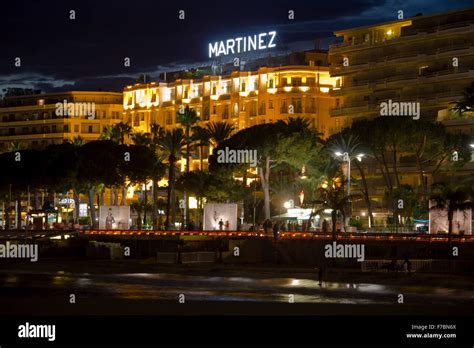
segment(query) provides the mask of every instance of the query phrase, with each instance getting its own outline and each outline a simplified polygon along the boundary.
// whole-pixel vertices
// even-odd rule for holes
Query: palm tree
[[[22,144],[18,141],[14,141],[10,143],[9,146],[11,152],[20,151],[22,147]]]
[[[76,224],[78,223],[79,215],[80,193],[84,190],[83,186],[81,190],[81,188],[77,181],[74,181],[72,184],[73,197],[75,204],[75,212],[74,223]],[[83,146],[85,144],[85,140],[80,136],[75,136],[70,142],[74,145],[75,149],[75,153],[77,157],[78,159],[79,157],[79,147]]]
[[[454,106],[449,110],[456,111],[461,116],[468,112],[472,112],[474,109],[474,82],[464,90],[462,99],[454,103]]]
[[[160,149],[167,158],[169,167],[168,168],[168,182],[167,195],[166,218],[165,222],[166,228],[170,228],[170,210],[172,207],[172,222],[174,227],[175,217],[175,194],[174,190],[175,184],[175,165],[179,157],[185,155],[187,142],[182,129],[178,128],[171,131],[166,131],[163,137],[157,140],[157,143]]]
[[[331,209],[332,231],[332,235],[334,242],[336,239],[336,226],[338,213],[341,213],[344,222],[346,217],[347,206],[352,200],[360,197],[360,195],[347,195],[342,184],[337,177],[328,177],[325,184],[318,188],[318,195],[320,199],[312,203],[315,204],[320,204],[322,207],[315,213],[317,214],[322,212],[327,209]],[[340,180],[343,181],[343,176]]]
[[[206,128],[200,127],[201,126],[196,126],[192,128],[192,137],[193,141],[199,148],[200,166],[200,170],[203,170],[203,150],[205,146],[209,146],[210,142],[210,137],[209,133]]]
[[[190,134],[191,127],[201,119],[197,115],[196,111],[194,109],[190,109],[188,104],[182,112],[178,111],[177,118],[178,122],[182,124],[185,128],[186,149],[185,156],[186,160],[186,164],[185,169],[186,173],[189,173],[190,167],[190,149],[192,141]],[[188,220],[189,202],[188,202],[186,190],[184,192],[184,197],[185,205],[184,212],[185,226]]]
[[[150,133],[139,132],[135,132],[137,133],[134,133],[130,136],[132,141],[135,145],[144,146],[149,146],[152,144],[152,140],[151,135]]]
[[[127,123],[126,123],[121,122],[114,125],[114,130],[115,128],[118,135],[120,145],[121,144],[125,144],[125,139],[129,137],[132,133],[132,127]]]
[[[164,170],[164,166],[163,161],[165,157],[163,153],[161,153],[158,143],[158,140],[164,136],[164,128],[154,122],[151,126],[150,131],[151,142],[149,145],[155,152],[157,155],[157,161],[154,172],[154,176],[152,178],[153,182],[152,191],[152,219],[153,229],[158,229],[161,224],[157,216],[158,202],[158,181],[162,178]],[[161,221],[161,214],[160,219]]]
[[[203,199],[210,187],[210,181],[212,180],[212,176],[207,172],[198,170],[183,174],[179,179],[178,183],[178,187],[186,190],[196,195],[198,203],[198,214],[199,218],[198,225],[199,227],[201,224],[201,220],[203,204]]]
[[[81,146],[85,144],[85,139],[80,136],[75,136],[70,143],[76,146]]]
[[[149,204],[142,201],[136,201],[138,202],[133,202],[129,205],[133,211],[137,213],[137,230],[141,230],[143,225],[143,221],[146,225],[146,214],[142,220],[142,213],[145,214],[147,209],[151,209]]]
[[[211,122],[207,124],[207,129],[209,137],[210,143],[213,147],[217,147],[221,142],[229,138],[235,130],[234,126],[226,122]]]
[[[125,139],[131,136],[132,132],[132,127],[128,123],[120,122],[113,125],[106,125],[103,130],[99,138],[101,140],[111,140],[122,145],[125,144]]]
[[[103,128],[102,132],[99,137],[99,140],[114,140],[114,129],[113,125],[107,125]]]
[[[462,211],[474,208],[474,203],[472,199],[472,187],[467,185],[448,183],[436,183],[432,185],[431,198],[435,203],[430,209],[434,210],[439,209],[446,210],[448,219],[448,242],[449,254],[451,255],[452,236],[454,212],[458,210]]]

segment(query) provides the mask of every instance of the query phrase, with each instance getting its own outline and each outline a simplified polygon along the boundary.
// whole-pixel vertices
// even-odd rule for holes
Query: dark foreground
[[[258,267],[225,265],[179,265],[161,266],[143,261],[124,261],[44,260],[33,268],[30,263],[4,263],[0,270],[0,306],[2,315],[48,316],[53,315],[245,315],[441,315],[470,315],[474,309],[474,283],[472,277],[446,274],[364,273],[357,271],[325,270],[321,284],[316,270],[309,268]],[[399,303],[402,294],[404,303]]]

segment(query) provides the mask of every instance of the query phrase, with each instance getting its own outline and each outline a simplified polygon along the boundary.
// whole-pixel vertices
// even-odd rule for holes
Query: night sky
[[[241,36],[277,30],[277,47],[281,50],[312,49],[319,38],[323,49],[331,42],[333,30],[371,24],[396,19],[397,10],[403,10],[406,18],[418,13],[429,14],[472,6],[472,0],[407,0],[365,1],[359,0],[319,1],[297,0],[284,1],[238,0],[204,1],[141,1],[100,1],[96,0],[76,1],[26,1],[8,0],[3,2],[0,12],[0,93],[7,87],[37,88],[47,92],[67,90],[112,90],[121,91],[126,84],[133,83],[140,73],[147,73],[153,78],[163,71],[174,71],[186,65],[209,63],[207,43]],[[14,65],[15,56],[21,58],[22,67],[17,69]],[[131,68],[124,67],[124,57],[131,57]],[[69,10],[76,10],[76,20],[69,20]],[[295,10],[295,20],[288,20],[288,10]],[[178,20],[178,12],[185,9],[185,20]]]

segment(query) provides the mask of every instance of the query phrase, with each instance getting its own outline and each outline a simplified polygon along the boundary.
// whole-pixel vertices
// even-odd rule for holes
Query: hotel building
[[[336,107],[330,110],[331,116],[344,118],[351,121],[361,118],[372,118],[380,116],[380,103],[390,100],[401,102],[420,102],[421,119],[442,121],[453,132],[464,132],[474,136],[474,113],[467,113],[461,118],[451,110],[454,102],[462,100],[464,90],[474,82],[474,8],[426,16],[420,16],[367,26],[347,29],[335,32],[335,36],[342,39],[341,43],[330,46],[329,52],[330,72],[331,76],[340,79],[340,88],[332,90],[331,95],[336,98]],[[386,215],[382,212],[385,190],[384,182],[375,162],[366,157],[363,161],[366,172],[371,199],[376,212],[376,220],[382,221]],[[416,174],[415,163],[401,159],[399,170],[402,175],[402,184],[408,184],[415,188],[421,185],[421,178]],[[474,162],[470,161],[459,173],[467,174],[474,172]],[[433,181],[432,174],[428,171],[423,179],[429,186]],[[354,211],[355,215],[364,216],[364,209],[355,204]]]
[[[331,92],[337,100],[337,106],[331,110],[331,115],[352,119],[365,117],[369,118],[380,116],[380,103],[388,100],[404,102],[420,102],[421,118],[444,121],[447,126],[474,134],[474,117],[453,120],[452,103],[462,99],[464,89],[474,81],[474,9],[467,9],[426,16],[420,16],[373,25],[336,31],[335,36],[343,39],[341,43],[330,46],[329,52],[330,70],[331,76],[341,78],[341,88]]]
[[[136,131],[150,132],[150,125],[156,123],[168,130],[180,125],[175,117],[181,105],[188,105],[196,111],[201,120],[199,125],[204,126],[209,122],[227,122],[233,124],[238,130],[259,124],[273,122],[290,117],[303,117],[308,119],[312,127],[322,133],[326,137],[343,127],[339,117],[330,117],[329,110],[335,106],[334,99],[329,93],[333,88],[337,88],[338,78],[330,77],[328,68],[323,66],[314,66],[314,62],[307,65],[300,65],[277,67],[263,67],[255,71],[236,71],[226,76],[205,76],[200,80],[185,79],[167,83],[136,84],[125,88],[123,105],[125,121],[130,123]],[[192,166],[197,168],[198,160]]]
[[[13,96],[8,96],[3,99],[0,106],[0,152],[10,151],[12,144],[18,144],[21,149],[42,147],[52,144],[58,144],[72,140],[78,135],[86,141],[97,140],[106,125],[117,123],[122,120],[122,93],[112,92],[72,91],[68,92]],[[64,104],[69,105],[74,102],[76,112],[79,108],[86,110],[85,106],[92,107],[94,114],[93,118],[83,112],[72,115],[66,115]]]

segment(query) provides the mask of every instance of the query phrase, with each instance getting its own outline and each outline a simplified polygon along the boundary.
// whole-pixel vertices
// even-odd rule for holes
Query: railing
[[[273,237],[273,232],[255,231],[187,231],[165,230],[104,230],[94,229],[81,231],[86,235],[90,235],[135,236],[197,236],[220,237],[251,237],[260,238]],[[448,242],[447,234],[398,233],[381,232],[377,233],[371,232],[355,232],[351,233],[341,232],[336,234],[337,239],[348,240],[359,240],[364,241],[368,240],[381,241],[405,241],[428,242]],[[290,239],[332,239],[332,232],[300,231],[280,231],[277,238]],[[452,241],[465,242],[474,242],[474,235],[456,235],[452,235]]]
[[[262,230],[258,231],[190,231],[168,230],[117,230],[95,229],[75,229],[57,230],[0,230],[0,239],[31,238],[48,238],[56,236],[72,234],[91,236],[156,236],[195,236],[218,237],[233,237],[231,238],[243,237],[264,238],[273,237],[273,232],[270,231],[266,233]],[[335,237],[339,240],[364,241],[380,241],[435,242],[439,243],[448,242],[447,234],[402,233],[376,232],[338,232]],[[309,239],[332,240],[332,232],[306,231],[280,231],[278,235],[278,239]],[[452,234],[452,242],[474,242],[474,235],[466,235]]]

